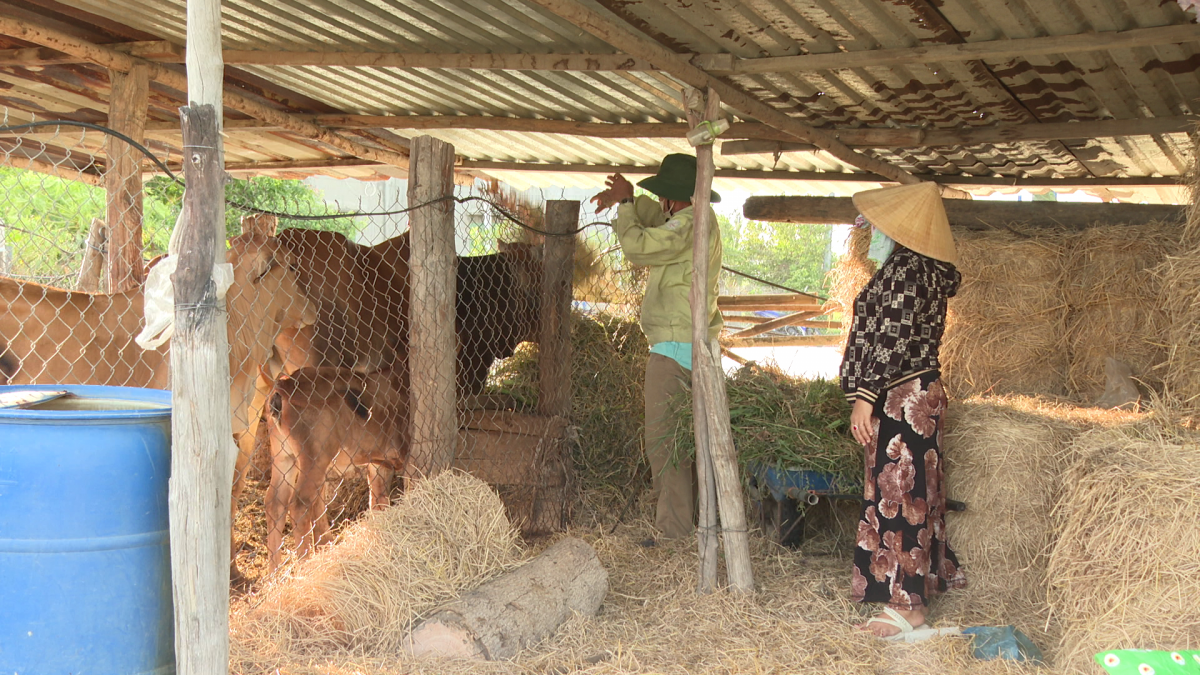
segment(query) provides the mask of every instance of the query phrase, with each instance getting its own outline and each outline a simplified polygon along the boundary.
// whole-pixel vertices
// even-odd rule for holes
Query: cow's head
[[[229,260],[234,269],[234,279],[227,296],[231,373],[236,382],[243,373],[245,382],[252,383],[258,366],[268,361],[274,341],[282,329],[310,325],[316,321],[316,310],[300,290],[294,273],[287,267],[287,254],[274,237],[240,235],[230,240]],[[236,411],[239,402],[231,401]],[[252,394],[252,386],[245,395]]]

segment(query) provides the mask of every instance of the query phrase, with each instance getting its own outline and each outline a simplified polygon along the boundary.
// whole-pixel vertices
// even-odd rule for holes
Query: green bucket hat
[[[662,198],[678,201],[691,202],[695,191],[697,168],[697,161],[695,156],[684,154],[671,154],[664,157],[656,175],[639,181],[637,185]],[[710,200],[711,204],[720,202],[720,195],[712,190]]]

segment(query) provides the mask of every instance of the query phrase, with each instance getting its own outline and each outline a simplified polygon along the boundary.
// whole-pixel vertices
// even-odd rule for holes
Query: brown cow
[[[332,469],[344,473],[353,466],[381,465],[384,469],[371,475],[371,509],[388,505],[389,480],[395,471],[403,469],[409,450],[407,378],[401,373],[382,372],[363,374],[344,368],[304,368],[291,375],[280,376],[269,393],[266,417],[272,463],[271,481],[265,496],[270,570],[278,568],[286,515],[290,512],[298,555],[302,557],[320,542],[329,526],[321,493],[328,472]]]
[[[133,341],[143,324],[143,292],[140,288],[116,294],[92,294],[70,291],[0,277],[0,334],[9,344],[4,358],[19,365],[18,371],[9,375],[12,384],[63,383],[168,388],[169,355],[166,349],[144,351]],[[316,316],[287,267],[287,255],[273,238],[242,236],[230,240],[229,258],[235,275],[227,296],[231,383],[230,408],[233,433],[239,441],[238,476],[234,488],[234,503],[242,485],[241,476],[250,457],[243,448],[251,446],[262,403],[254,401],[257,367],[268,359],[275,338],[282,328],[314,322]]]

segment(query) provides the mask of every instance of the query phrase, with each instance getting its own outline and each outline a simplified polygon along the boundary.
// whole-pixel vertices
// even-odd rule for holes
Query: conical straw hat
[[[956,248],[938,186],[928,181],[914,184],[863,191],[853,195],[853,202],[860,213],[873,225],[899,244],[925,256],[957,265],[958,259]]]

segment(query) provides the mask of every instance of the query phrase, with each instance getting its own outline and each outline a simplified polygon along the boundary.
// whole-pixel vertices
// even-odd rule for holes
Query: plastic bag
[[[1027,636],[1012,625],[999,627],[971,627],[962,629],[963,634],[972,636],[974,657],[983,660],[1003,659],[1038,664],[1043,663],[1044,658],[1041,652]]]
[[[168,255],[151,269],[144,287],[144,308],[145,326],[135,339],[136,343],[145,350],[155,350],[172,337],[174,328],[174,291],[172,277],[177,268],[178,256]],[[216,285],[217,301],[222,303],[233,280],[233,271],[231,263],[217,263],[213,269],[213,280]]]

